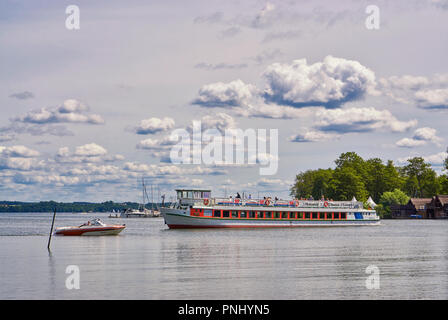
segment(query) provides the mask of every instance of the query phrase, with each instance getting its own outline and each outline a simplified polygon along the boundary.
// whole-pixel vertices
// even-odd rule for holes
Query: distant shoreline
[[[128,208],[137,209],[141,204],[134,202],[119,202],[108,201],[99,203],[83,202],[73,202],[69,203],[50,201],[28,202],[14,201],[0,201],[0,213],[3,212],[53,212],[55,208],[57,212],[104,212],[121,211]],[[155,202],[154,204],[148,203],[144,205],[148,208],[158,205]]]

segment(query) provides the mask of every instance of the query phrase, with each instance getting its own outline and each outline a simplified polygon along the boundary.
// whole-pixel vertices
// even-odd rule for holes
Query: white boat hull
[[[181,228],[253,228],[260,227],[264,228],[285,227],[328,227],[351,226],[366,226],[379,225],[381,220],[307,220],[272,219],[241,219],[223,218],[203,217],[189,216],[185,210],[162,208],[162,214],[168,227],[172,229]]]

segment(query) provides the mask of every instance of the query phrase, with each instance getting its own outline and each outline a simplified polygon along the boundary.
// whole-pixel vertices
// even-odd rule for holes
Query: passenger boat
[[[104,223],[99,219],[95,219],[79,226],[75,226],[63,227],[56,228],[55,233],[56,235],[73,236],[89,236],[110,235],[116,235],[120,233],[125,227],[125,225],[108,225]]]
[[[176,189],[177,195],[177,201],[161,208],[161,212],[168,227],[172,229],[179,228],[242,228],[265,227],[311,227],[356,226],[379,225],[380,220],[374,209],[364,209],[363,203],[358,201],[346,201],[304,200],[294,199],[290,200],[254,199],[228,198],[211,198],[211,190],[195,189]]]

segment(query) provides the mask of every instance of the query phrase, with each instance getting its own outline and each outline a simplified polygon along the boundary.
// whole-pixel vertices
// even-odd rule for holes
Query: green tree
[[[348,166],[344,166],[346,167],[336,168],[334,171],[332,180],[330,181],[329,192],[329,197],[335,200],[350,200],[354,196],[361,201],[367,201],[367,192],[362,177],[358,174],[354,168]]]
[[[383,163],[381,159],[377,158],[367,160],[365,163],[367,172],[367,175],[365,183],[368,194],[372,197],[375,202],[378,202],[381,195],[386,189],[386,168]]]
[[[426,197],[430,197],[437,193],[439,188],[437,181],[437,176],[435,172],[431,167],[430,164],[426,163],[422,157],[415,157],[408,160],[408,165],[404,166],[402,170],[406,178],[405,188],[409,195],[414,196],[415,194],[422,198]]]
[[[381,217],[381,218],[386,217],[390,217],[391,213],[391,206],[394,205],[402,205],[406,204],[409,200],[410,198],[402,191],[398,189],[394,189],[396,190],[384,192],[381,197],[379,201],[379,205],[375,208]]]
[[[400,175],[398,170],[397,169],[394,165],[392,160],[388,160],[384,170],[385,187],[384,192],[388,191],[392,191],[396,189],[401,189],[404,183],[403,179]]]
[[[329,185],[332,175],[333,169],[319,169],[317,170],[308,170],[304,172],[299,173],[296,177],[295,183],[291,190],[291,195],[297,198],[308,198],[312,195],[314,199],[319,199],[322,195],[326,195],[328,192]]]

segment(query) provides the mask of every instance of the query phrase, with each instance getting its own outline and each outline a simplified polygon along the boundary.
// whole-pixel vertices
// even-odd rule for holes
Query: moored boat
[[[79,226],[74,226],[62,227],[56,228],[55,233],[56,235],[73,236],[89,236],[110,235],[116,235],[120,233],[124,228],[125,230],[125,225],[108,225],[104,223],[99,219],[95,219]]]
[[[295,227],[320,226],[324,227],[337,226],[355,226],[380,225],[380,220],[374,209],[364,209],[364,204],[358,201],[302,200],[297,199],[289,200],[271,199],[211,198],[211,190],[189,189],[177,189],[177,202],[161,208],[161,212],[168,227],[172,229],[177,228],[242,228],[265,227]]]

